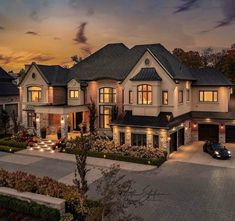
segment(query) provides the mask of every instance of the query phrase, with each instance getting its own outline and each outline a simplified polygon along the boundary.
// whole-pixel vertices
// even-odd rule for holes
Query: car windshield
[[[213,148],[218,150],[219,149],[224,149],[225,148],[222,144],[218,143],[214,144],[212,144]]]

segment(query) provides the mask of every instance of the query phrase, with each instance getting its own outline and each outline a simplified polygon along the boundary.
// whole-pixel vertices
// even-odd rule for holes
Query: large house
[[[12,120],[15,116],[15,120],[18,120],[19,111],[19,91],[17,86],[15,82],[14,81],[15,79],[2,68],[0,66],[0,109],[4,109],[8,114],[10,118],[10,123],[12,127],[12,123],[13,124]]]
[[[211,139],[222,142],[235,142],[235,119],[228,109],[232,85],[230,81],[217,71],[211,68],[195,69],[189,69],[184,65],[165,48],[161,44],[137,45],[130,49],[123,44],[108,44],[70,69],[66,69],[56,65],[54,66],[40,65],[33,63],[27,67],[27,71],[20,84],[20,93],[23,124],[28,127],[36,127],[38,132],[40,128],[45,127],[52,133],[61,128],[62,136],[67,136],[68,131],[79,130],[80,123],[84,123],[89,131],[89,112],[87,106],[91,101],[95,102],[97,113],[96,126],[99,132],[112,135],[114,140],[117,145],[121,144],[151,146],[165,149],[170,153],[182,145],[194,141]],[[118,109],[118,118],[113,118],[113,112]]]

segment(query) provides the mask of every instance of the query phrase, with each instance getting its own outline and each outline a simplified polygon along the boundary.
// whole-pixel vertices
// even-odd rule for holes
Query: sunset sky
[[[200,50],[206,47],[211,47],[218,49],[229,47],[235,41],[235,0],[0,0],[0,65],[8,71],[12,70],[17,71],[24,67],[24,65],[33,61],[46,64],[56,64],[65,65],[69,64],[71,55],[77,54],[84,57],[106,44],[114,42],[122,42],[130,47],[136,44],[149,43],[162,43],[167,49],[171,50],[176,47],[180,47],[187,50],[192,49]]]

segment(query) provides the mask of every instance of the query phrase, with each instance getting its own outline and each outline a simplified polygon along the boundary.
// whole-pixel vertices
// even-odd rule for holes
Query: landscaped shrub
[[[0,195],[0,207],[5,209],[28,215],[35,217],[40,218],[45,221],[59,221],[60,219],[60,214],[58,210],[56,209],[47,207],[43,205],[40,205],[34,202],[29,202],[17,199],[12,197]]]
[[[15,148],[25,149],[27,146],[27,142],[20,142],[15,140],[11,138],[3,138],[5,139],[0,139],[0,145],[11,147],[17,147]]]
[[[91,151],[89,151],[88,156],[94,157],[105,158],[115,160],[131,162],[145,164],[150,164],[160,166],[166,159],[166,152],[158,148],[147,147],[143,146],[135,146],[125,145],[115,146],[114,141],[106,137],[102,137],[96,136],[98,137],[93,137],[94,141],[92,145]],[[78,150],[74,147],[72,142],[68,142],[65,152],[73,154],[78,153]]]
[[[18,151],[22,150],[22,148],[18,148],[14,147],[4,146],[0,145],[0,151],[5,152],[13,153]]]

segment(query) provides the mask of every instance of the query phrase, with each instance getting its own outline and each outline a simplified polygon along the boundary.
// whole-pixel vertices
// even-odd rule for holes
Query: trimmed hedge
[[[11,147],[14,147],[22,149],[26,149],[27,147],[27,143],[25,142],[18,142],[14,140],[7,138],[3,139],[0,139],[0,145]]]
[[[89,153],[88,151],[88,156],[92,157],[109,159],[113,160],[129,162],[143,164],[155,165],[159,167],[160,166],[166,161],[166,158],[162,157],[155,159],[137,158],[136,157],[124,156],[119,154],[113,153],[107,153],[90,151]],[[66,153],[73,154],[79,154],[79,152],[80,151],[69,148],[66,148],[65,151]]]
[[[41,218],[46,221],[59,221],[60,219],[60,214],[58,210],[56,209],[47,207],[43,205],[40,205],[34,202],[30,202],[17,199],[12,197],[0,195],[0,207],[5,209],[17,212],[22,213],[26,215],[33,216],[31,217]]]
[[[24,148],[18,148],[14,147],[4,146],[0,145],[0,151],[4,152],[13,153],[21,150]]]

